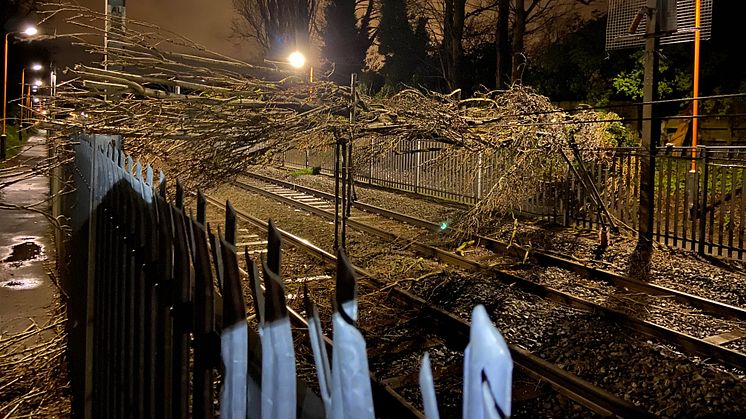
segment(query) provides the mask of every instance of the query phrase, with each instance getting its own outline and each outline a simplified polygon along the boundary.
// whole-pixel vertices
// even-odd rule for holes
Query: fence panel
[[[654,238],[663,244],[713,255],[744,259],[744,223],[746,216],[746,198],[742,192],[746,186],[746,147],[700,147],[694,152],[695,170],[691,171],[692,149],[687,147],[659,148],[656,160],[656,172],[654,176]],[[635,147],[594,150],[599,158],[584,162],[585,170],[575,161],[576,176],[567,166],[542,168],[542,179],[536,186],[536,194],[525,202],[518,204],[521,212],[553,222],[593,229],[601,227],[601,212],[595,197],[596,192],[615,223],[635,232],[639,227],[638,212],[640,196],[640,158],[648,158],[645,152]],[[427,140],[401,141],[395,149],[384,152],[377,148],[376,139],[370,139],[367,145],[374,157],[366,162],[365,167],[356,167],[355,177],[359,181],[383,187],[435,197],[471,205],[491,192],[494,185],[510,181],[510,160],[499,152],[484,156],[479,153],[440,154],[442,143]],[[287,152],[285,163],[296,167],[321,166],[323,174],[333,174],[333,148],[316,150]]]
[[[165,201],[165,184],[161,185],[161,194],[154,194],[153,172],[109,147],[109,142],[96,137],[79,136],[75,147],[74,176],[80,196],[75,206],[67,209],[77,224],[90,217],[91,227],[87,237],[92,256],[86,261],[79,252],[71,252],[73,264],[89,265],[88,286],[92,290],[91,313],[87,316],[92,319],[90,356],[86,362],[92,373],[89,387],[92,416],[97,417],[214,417],[213,380],[217,366],[214,360],[216,323],[214,310],[215,300],[204,225],[183,214],[183,194],[177,193],[176,206]],[[204,223],[204,209],[200,215]],[[198,286],[195,300],[195,282]],[[192,333],[195,344],[192,351]]]

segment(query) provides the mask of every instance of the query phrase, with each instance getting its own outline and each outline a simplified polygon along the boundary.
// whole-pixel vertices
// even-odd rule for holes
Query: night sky
[[[209,49],[222,54],[248,61],[256,61],[260,56],[250,40],[232,38],[232,22],[234,18],[232,0],[126,0],[127,17],[134,20],[145,21],[185,36]],[[19,97],[20,92],[21,68],[40,61],[45,67],[44,73],[30,76],[34,78],[42,77],[48,81],[50,65],[60,70],[78,63],[91,63],[101,59],[84,53],[77,48],[71,48],[68,40],[24,42],[11,38],[9,51],[8,72],[8,100]],[[3,8],[2,23],[4,31],[19,31],[26,21],[33,22],[39,20],[33,13],[28,16],[22,6],[20,12],[9,16],[8,12],[19,9],[17,4],[24,5],[24,0],[0,0]],[[61,23],[47,22],[40,29],[42,34],[67,33],[77,30]],[[105,8],[105,0],[74,0],[66,2],[78,4],[96,11],[103,12]],[[60,71],[59,79],[66,78]]]
[[[126,0],[126,9],[127,17],[134,20],[141,20],[158,25],[163,28],[186,36],[210,50],[241,59],[250,61],[257,58],[256,50],[251,48],[248,42],[231,38],[231,26],[234,16],[232,0]],[[104,0],[78,0],[76,3],[94,10],[104,11]]]

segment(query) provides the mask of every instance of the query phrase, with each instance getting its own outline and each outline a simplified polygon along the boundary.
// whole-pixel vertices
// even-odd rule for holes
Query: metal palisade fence
[[[196,194],[196,215],[184,208],[184,191],[177,181],[173,202],[166,198],[166,178],[119,151],[113,137],[80,135],[74,138],[74,152],[68,172],[76,189],[56,207],[69,219],[72,234],[59,255],[67,261],[64,287],[70,296],[70,359],[77,410],[82,417],[153,418],[211,417],[266,419],[375,417],[373,395],[368,368],[365,340],[357,328],[357,276],[341,248],[338,252],[336,303],[332,317],[334,347],[323,334],[317,308],[307,299],[305,320],[286,307],[284,286],[280,275],[281,235],[270,220],[267,229],[267,257],[255,262],[244,249],[246,271],[242,271],[236,247],[237,217],[230,203],[225,205],[224,231],[213,231],[206,221],[206,199],[201,193]],[[464,358],[464,412],[475,418],[510,415],[512,362],[507,345],[480,305],[473,312],[471,339]],[[296,362],[291,315],[306,323],[318,376],[321,398],[306,390],[296,377]],[[427,418],[438,418],[432,374],[426,353],[419,376]],[[251,327],[247,317],[247,298],[250,293],[257,328]],[[327,349],[342,348],[329,360]]]
[[[660,147],[656,156],[656,170],[654,176],[654,238],[667,245],[696,251],[703,255],[713,255],[744,260],[746,204],[746,147],[723,147],[699,146],[695,150],[685,147]],[[473,204],[487,194],[501,172],[500,154],[484,157],[480,154],[443,158],[435,141],[402,141],[396,149],[385,153],[363,167],[355,167],[353,173],[358,182],[436,197],[469,205]],[[633,231],[639,228],[638,209],[640,198],[640,161],[648,155],[639,148],[620,148],[597,150],[605,158],[585,162],[587,178],[595,187],[606,208],[618,223]],[[563,168],[549,167],[545,172],[547,177],[536,186],[536,195],[519,205],[522,213],[563,225],[596,228],[601,225],[598,208],[594,201],[594,196],[578,177]],[[307,150],[289,150],[283,154],[283,164],[289,167],[320,167],[322,174],[332,174],[334,170],[333,147]],[[562,178],[555,174],[567,172]],[[692,159],[696,166],[692,172]]]

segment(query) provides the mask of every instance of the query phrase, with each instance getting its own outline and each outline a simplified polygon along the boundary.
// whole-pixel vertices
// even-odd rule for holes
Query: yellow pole
[[[19,108],[20,106],[20,120],[19,127],[21,127],[23,123],[24,109],[24,98],[25,76],[25,67],[23,67],[22,72],[21,88],[20,93]]]
[[[9,32],[5,34],[4,53],[4,71],[3,94],[3,128],[2,133],[4,136],[7,132],[6,129],[6,118],[7,96],[7,74],[8,52],[8,37],[11,33]]]
[[[698,126],[699,102],[698,98],[699,94],[700,51],[700,35],[701,13],[701,0],[696,0],[695,13],[694,52],[693,98],[694,96],[692,116],[693,117],[692,126],[692,151],[691,170],[692,172],[696,171],[696,149],[698,138]]]
[[[28,115],[29,119],[33,119],[33,110],[31,106],[31,97],[30,99],[31,88],[30,83],[27,89],[27,93],[25,103],[28,110]]]

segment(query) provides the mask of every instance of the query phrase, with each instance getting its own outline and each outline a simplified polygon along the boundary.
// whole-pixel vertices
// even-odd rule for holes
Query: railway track
[[[526,249],[504,250],[508,244],[486,237],[477,236],[472,238],[494,254],[477,261],[447,250],[412,239],[407,241],[408,247],[425,256],[432,257],[450,265],[476,272],[486,272],[503,281],[518,285],[526,291],[558,303],[581,309],[601,313],[604,317],[638,333],[674,344],[684,353],[705,358],[715,358],[730,366],[742,371],[746,370],[746,354],[722,346],[730,340],[743,336],[746,331],[738,327],[718,332],[702,338],[678,331],[632,315],[620,309],[612,308],[578,296],[576,292],[563,291],[525,277],[515,270],[500,269],[498,265],[506,265],[504,257],[521,260],[525,259]],[[643,282],[607,271],[584,265],[556,255],[533,251],[538,263],[560,268],[610,285],[644,293],[652,299],[672,299],[705,312],[739,321],[746,318],[746,310],[683,292]],[[237,187],[312,213],[328,220],[334,220],[333,206],[328,201],[334,198],[331,194],[260,175],[249,174],[260,186],[241,181],[233,183]],[[355,201],[354,206],[361,212],[354,214],[348,221],[348,226],[387,241],[402,240],[401,235],[391,232],[397,230],[387,221],[383,221],[385,228],[375,227],[369,215],[373,215],[431,232],[440,228],[437,224]]]
[[[397,347],[410,345],[419,360],[422,350],[422,342],[407,343],[406,339],[420,339],[423,333],[437,336],[451,348],[464,349],[469,337],[469,323],[457,316],[430,304],[420,297],[398,287],[385,284],[365,269],[354,267],[360,276],[361,292],[364,288],[374,293],[385,286],[398,305],[391,310],[397,319],[411,314],[412,331],[399,331],[405,340],[390,344]],[[518,370],[535,380],[548,383],[559,393],[600,415],[624,417],[650,416],[644,410],[544,360],[522,348],[511,346],[511,353]],[[413,397],[402,395],[408,390],[411,394],[413,387],[399,380],[383,380],[371,373],[376,402],[376,410],[378,414],[386,413],[392,417],[423,417],[409,400]],[[267,225],[264,221],[236,208],[237,219],[251,227],[244,230],[244,237],[238,240],[237,246],[245,245],[248,252],[261,253],[264,244],[258,235],[247,235],[250,228],[266,236]],[[333,255],[302,238],[281,230],[281,234],[285,242],[296,249],[329,265],[335,265],[336,259]],[[307,328],[306,320],[299,314],[300,308],[288,307],[293,324],[302,329]],[[219,208],[223,208],[222,202],[206,195],[208,203]],[[314,270],[316,279],[328,277]],[[400,322],[392,325],[396,329],[403,328]],[[369,343],[369,354],[375,348]],[[366,329],[366,336],[375,333]],[[331,342],[327,337],[326,343],[331,346]],[[375,360],[371,358],[371,365],[376,364]]]

